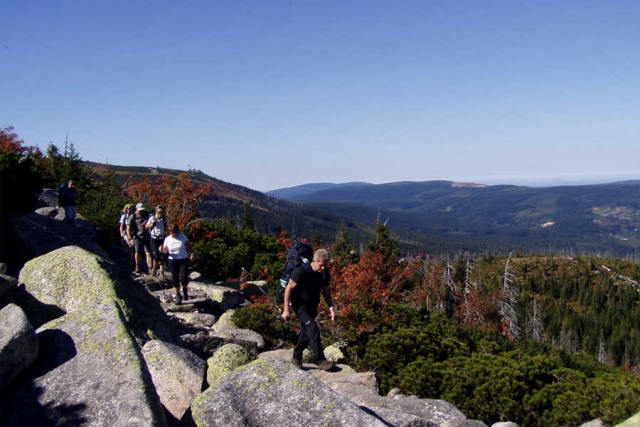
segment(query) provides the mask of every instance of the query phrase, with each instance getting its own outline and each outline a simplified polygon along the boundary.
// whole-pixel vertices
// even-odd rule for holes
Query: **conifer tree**
[[[333,259],[342,267],[349,264],[353,264],[358,262],[358,256],[353,249],[352,244],[347,233],[346,224],[342,222],[339,229],[334,246]]]
[[[383,255],[386,262],[394,263],[398,260],[400,253],[399,246],[390,236],[389,231],[385,223],[378,221],[376,228],[375,242],[370,242],[368,248],[370,251],[374,252],[378,251]]]

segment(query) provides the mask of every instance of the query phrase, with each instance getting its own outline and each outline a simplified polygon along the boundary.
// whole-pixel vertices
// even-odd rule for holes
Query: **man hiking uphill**
[[[293,351],[292,363],[298,367],[302,366],[302,357],[304,349],[310,344],[314,355],[314,359],[319,369],[330,371],[334,365],[325,359],[321,339],[320,330],[315,320],[317,315],[321,291],[330,310],[331,320],[335,321],[335,310],[332,304],[332,299],[329,284],[330,280],[328,268],[329,260],[328,252],[323,249],[319,249],[314,252],[313,260],[309,261],[304,259],[296,266],[285,290],[284,297],[284,309],[281,317],[287,322],[290,317],[290,307],[295,311],[300,321],[300,332],[297,343]]]

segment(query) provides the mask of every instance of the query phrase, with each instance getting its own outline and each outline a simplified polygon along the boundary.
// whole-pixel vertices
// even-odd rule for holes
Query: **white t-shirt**
[[[169,259],[183,259],[188,257],[187,253],[186,244],[188,242],[188,238],[182,233],[180,233],[175,237],[172,235],[167,236],[164,241],[164,246],[168,247],[168,255],[167,253]]]

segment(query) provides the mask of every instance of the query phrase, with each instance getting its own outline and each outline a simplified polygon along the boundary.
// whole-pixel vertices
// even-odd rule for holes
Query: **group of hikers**
[[[176,223],[169,226],[165,207],[159,204],[151,214],[142,203],[137,203],[134,210],[132,205],[125,205],[120,220],[120,233],[125,243],[133,252],[135,267],[134,273],[138,274],[142,273],[142,260],[145,256],[149,275],[163,275],[165,262],[171,272],[175,292],[174,303],[179,304],[189,299],[187,287],[188,283],[188,273],[191,245],[187,238],[180,230]],[[293,350],[291,363],[297,367],[302,367],[303,350],[310,345],[313,352],[315,365],[320,369],[328,371],[334,369],[334,364],[326,359],[323,352],[320,329],[316,321],[321,293],[328,305],[331,320],[335,321],[336,315],[329,286],[329,255],[326,249],[317,249],[309,259],[299,257],[293,260],[295,266],[284,291],[284,308],[281,316],[283,320],[288,321],[291,315],[291,310],[295,312],[300,322],[300,331],[297,344]],[[182,285],[182,296],[179,290]]]
[[[125,205],[119,219],[120,235],[132,254],[135,264],[134,275],[142,274],[145,266],[148,275],[164,277],[165,265],[172,274],[172,283],[175,290],[174,302],[179,305],[184,300],[189,300],[188,287],[188,272],[189,260],[193,255],[188,253],[192,250],[192,246],[177,224],[169,224],[165,207],[158,204],[153,213],[149,212],[143,203],[136,203],[135,208],[130,204]],[[146,266],[142,264],[145,259]]]

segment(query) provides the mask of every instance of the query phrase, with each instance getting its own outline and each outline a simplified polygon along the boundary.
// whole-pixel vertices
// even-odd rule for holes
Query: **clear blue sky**
[[[0,127],[12,126],[25,143],[45,149],[51,141],[61,149],[67,135],[83,159],[118,165],[156,166],[180,169],[195,168],[225,181],[263,191],[307,183],[365,181],[374,183],[443,179],[474,182],[519,184],[588,183],[640,178],[640,1],[427,1],[71,1],[4,1],[0,31]]]

